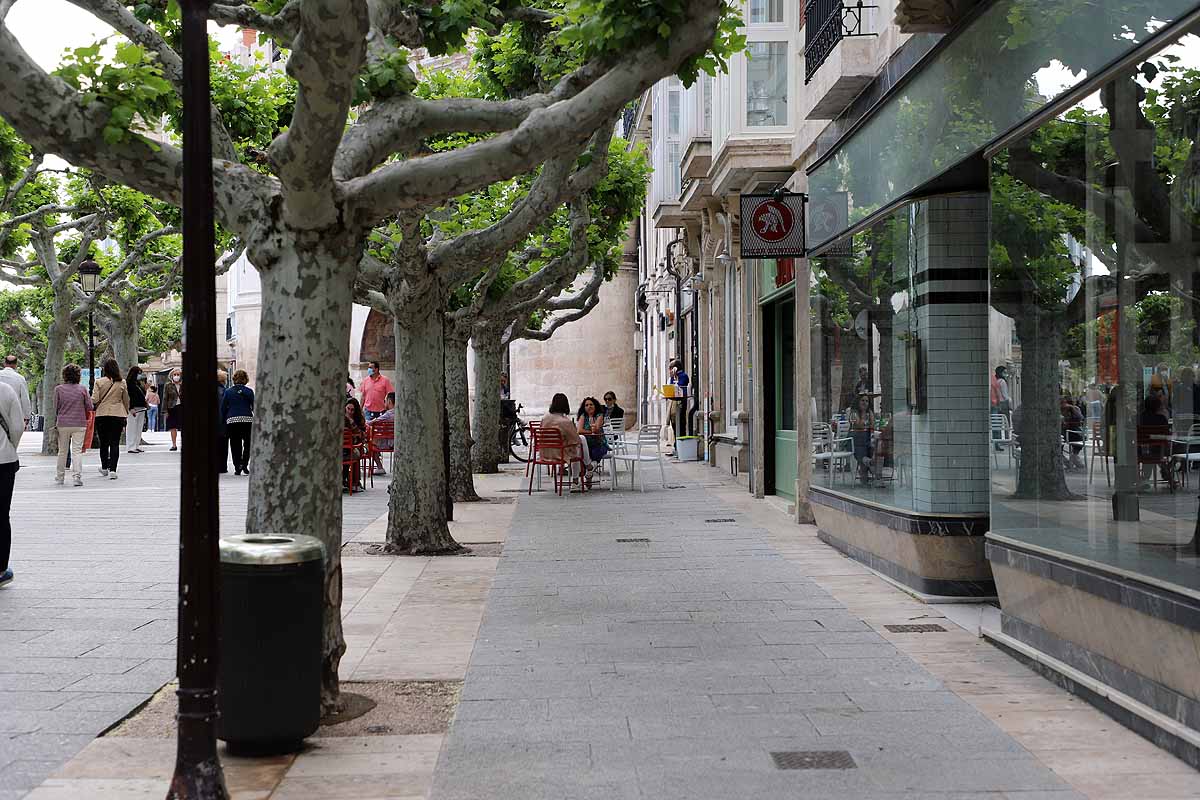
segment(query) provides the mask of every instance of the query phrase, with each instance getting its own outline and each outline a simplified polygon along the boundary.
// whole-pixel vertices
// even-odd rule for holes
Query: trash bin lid
[[[220,558],[223,563],[274,565],[281,564],[300,563],[325,559],[325,545],[316,537],[294,534],[259,533],[222,536],[219,543]]]

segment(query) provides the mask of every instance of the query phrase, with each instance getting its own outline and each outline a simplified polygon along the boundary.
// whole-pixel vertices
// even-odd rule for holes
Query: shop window
[[[1010,364],[1005,383],[1020,383],[1009,409],[993,408],[1003,423],[992,471],[992,532],[1192,589],[1200,588],[1195,490],[1179,491],[1180,483],[1200,484],[1200,390],[1195,373],[1200,369],[1200,249],[1200,207],[1193,192],[1200,166],[1195,157],[1200,116],[1200,73],[1190,56],[1200,48],[1200,37],[1188,35],[1120,76],[992,158],[990,282],[993,309],[1013,328],[1013,353],[991,352],[991,364]]]
[[[751,42],[747,49],[746,80],[746,126],[751,127],[784,126],[788,124],[788,75],[787,42]]]

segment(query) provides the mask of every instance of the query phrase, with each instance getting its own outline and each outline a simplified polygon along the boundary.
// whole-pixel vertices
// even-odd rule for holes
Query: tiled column
[[[937,513],[972,514],[987,513],[989,506],[988,306],[987,301],[988,203],[986,194],[934,198],[918,204],[913,230],[915,247],[914,302],[924,358],[925,412],[912,417],[913,510]]]

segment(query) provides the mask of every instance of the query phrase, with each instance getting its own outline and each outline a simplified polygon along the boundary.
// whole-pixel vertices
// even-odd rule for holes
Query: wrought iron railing
[[[860,0],[852,4],[839,0],[807,0],[804,10],[805,44],[804,48],[805,66],[805,84],[809,83],[816,72],[843,38],[877,35],[863,30],[865,10],[878,8],[873,5],[866,5]]]

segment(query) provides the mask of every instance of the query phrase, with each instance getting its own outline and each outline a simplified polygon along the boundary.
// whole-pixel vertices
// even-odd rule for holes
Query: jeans
[[[10,510],[15,478],[19,465],[18,460],[7,463],[0,464],[0,573],[8,569],[11,549],[11,533]]]
[[[230,450],[235,470],[248,470],[248,463],[250,455],[250,447],[252,423],[245,422],[241,423],[228,423],[226,427]]]
[[[82,449],[85,431],[85,427],[58,427],[59,439],[56,478],[60,481],[64,479],[68,461],[70,457],[73,477],[79,479],[82,475]]]
[[[143,426],[143,415],[146,411],[131,412],[128,416],[125,435],[126,443],[126,449],[129,451],[135,450],[140,443]]]
[[[117,471],[121,443],[121,434],[126,418],[111,416],[97,416],[95,422],[95,429],[100,441],[100,448],[101,468],[110,471]]]
[[[159,411],[158,406],[150,406],[147,411],[147,417],[148,429],[151,433],[157,430],[158,413]]]

